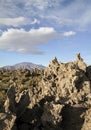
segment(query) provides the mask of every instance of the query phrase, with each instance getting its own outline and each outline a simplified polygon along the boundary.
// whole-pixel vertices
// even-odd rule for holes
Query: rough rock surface
[[[91,108],[89,108],[86,112],[84,116],[84,122],[81,130],[90,130],[91,128]]]
[[[7,100],[6,100],[4,105],[5,111],[5,113],[1,113],[0,116],[0,130],[11,130],[13,128],[15,130],[17,129],[14,125],[16,118],[20,117],[24,112],[26,108],[29,104],[30,102],[30,98],[28,92],[29,91],[24,91],[21,93],[18,92],[16,84],[15,83],[12,85],[11,86],[7,93]]]
[[[18,89],[18,86],[14,85],[9,88],[7,95],[7,99],[4,106],[5,110],[5,112],[0,114],[0,130],[52,130],[91,130],[91,67],[89,66],[87,67],[83,60],[80,56],[80,54],[77,54],[76,59],[74,62],[62,63],[57,61],[57,58],[55,58],[50,62],[49,66],[45,69],[43,78],[42,79],[41,83],[37,86],[29,90],[24,91],[20,93]]]

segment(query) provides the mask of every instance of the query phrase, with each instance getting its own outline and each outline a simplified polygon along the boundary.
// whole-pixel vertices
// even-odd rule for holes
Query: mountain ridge
[[[22,63],[18,63],[13,65],[8,65],[1,67],[0,68],[1,69],[15,70],[18,69],[33,69],[37,68],[40,69],[44,69],[46,67],[40,64],[36,64],[31,62],[20,62]]]

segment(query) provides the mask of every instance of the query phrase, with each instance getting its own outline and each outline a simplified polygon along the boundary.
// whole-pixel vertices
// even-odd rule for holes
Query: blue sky
[[[87,64],[91,64],[91,0],[0,0],[0,66],[11,65],[22,62],[31,62],[39,64],[48,65],[51,60],[56,56],[57,57],[59,61],[65,62],[75,60],[75,55],[80,52],[82,56]]]

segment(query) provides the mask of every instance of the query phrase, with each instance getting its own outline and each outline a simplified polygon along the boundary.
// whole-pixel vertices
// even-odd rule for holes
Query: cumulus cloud
[[[17,17],[19,18],[0,18],[0,25],[13,26],[15,27],[23,25],[32,24],[39,24],[39,20],[35,19],[32,21],[27,18],[21,17]]]
[[[0,37],[0,49],[5,50],[12,51],[16,51],[22,53],[38,54],[42,54],[43,52],[37,48],[39,47],[39,46],[45,43],[46,43],[52,39],[55,38],[67,37],[68,36],[75,35],[75,32],[66,32],[62,34],[57,33],[54,29],[55,28],[44,27],[42,27],[38,29],[31,29],[30,31],[26,31],[23,29],[8,29],[8,31],[3,32],[3,33]]]

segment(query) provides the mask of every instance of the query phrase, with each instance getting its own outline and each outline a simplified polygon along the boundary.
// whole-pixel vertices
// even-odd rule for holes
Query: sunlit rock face
[[[34,88],[22,91],[21,93],[19,90],[18,85],[13,84],[10,88],[7,93],[7,98],[4,105],[4,113],[0,113],[0,125],[1,130],[53,130],[91,130],[91,67],[86,65],[80,55],[81,54],[77,54],[76,59],[74,62],[62,63],[58,61],[56,57],[51,61],[48,67],[44,70],[44,74],[42,79],[38,86],[35,86]]]

